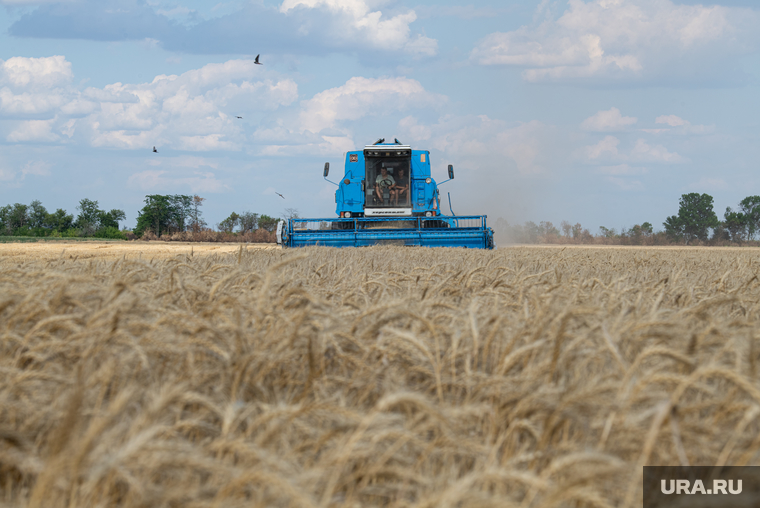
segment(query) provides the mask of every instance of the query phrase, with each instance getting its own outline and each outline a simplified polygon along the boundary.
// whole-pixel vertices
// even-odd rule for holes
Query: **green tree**
[[[240,214],[239,221],[241,232],[244,233],[249,232],[255,230],[258,226],[259,214],[247,211]]]
[[[192,198],[191,209],[189,217],[190,223],[189,228],[194,232],[199,232],[207,225],[205,221],[202,217],[202,212],[200,209],[205,199],[195,194]]]
[[[539,226],[532,221],[526,221],[524,227],[524,237],[528,243],[534,244],[538,242],[538,238],[542,233]]]
[[[49,213],[45,219],[45,227],[52,230],[62,233],[72,228],[74,223],[74,219],[73,215],[69,214],[64,210],[59,208],[53,213]]]
[[[219,230],[228,233],[232,233],[235,227],[239,224],[240,220],[240,216],[236,213],[232,211],[231,215],[219,223],[217,226]]]
[[[153,231],[157,236],[168,233],[185,231],[194,211],[194,197],[186,195],[146,195],[145,200],[145,205],[138,213],[137,225],[134,230],[135,235],[141,236],[147,230]]]
[[[684,232],[684,227],[679,217],[674,215],[667,217],[663,225],[665,229],[665,233],[668,238],[673,241],[679,241],[683,238]]]
[[[30,224],[29,212],[29,208],[26,204],[15,203],[11,208],[8,217],[8,223],[11,234],[16,234],[23,228],[28,228]]]
[[[760,229],[760,196],[749,196],[739,202],[739,209],[744,216],[747,229],[747,239],[753,239]]]
[[[29,209],[30,210],[29,217],[30,221],[29,222],[31,228],[36,229],[42,229],[47,227],[47,220],[48,212],[39,200],[35,200],[30,203]]]
[[[730,234],[730,239],[735,242],[741,242],[748,237],[749,223],[748,216],[741,212],[734,212],[731,207],[727,207],[724,216],[723,228]]]
[[[172,209],[170,196],[160,195],[147,195],[144,200],[145,206],[138,213],[137,223],[134,232],[137,236],[142,236],[146,230],[150,230],[159,237],[162,231],[167,231]]]
[[[653,233],[653,228],[652,224],[648,222],[644,222],[641,226],[641,230],[644,235],[648,237],[652,235]]]
[[[170,204],[170,211],[168,227],[169,232],[182,232],[187,229],[187,225],[195,210],[193,197],[188,195],[174,195],[170,196],[167,196]]]
[[[550,221],[543,221],[539,223],[539,227],[540,235],[547,236],[559,236],[560,232]]]
[[[74,226],[81,230],[85,236],[91,236],[99,229],[100,223],[100,215],[102,212],[98,207],[98,202],[85,198],[81,200],[76,208],[79,212]]]
[[[668,236],[675,239],[685,238],[687,244],[695,239],[707,240],[709,229],[718,227],[720,223],[713,209],[713,197],[707,194],[690,193],[681,195],[678,216],[669,216],[663,224]]]
[[[571,230],[573,239],[578,240],[582,239],[582,234],[583,228],[581,224],[580,223],[576,223],[572,228]]]
[[[125,220],[126,216],[124,210],[114,209],[108,212],[100,209],[97,201],[92,200],[85,198],[80,201],[77,207],[79,213],[74,224],[85,236],[95,236],[104,237],[102,231],[106,229],[118,231],[119,225],[119,221]],[[61,219],[65,221],[65,211]],[[111,235],[106,237],[113,237],[112,233],[107,233]],[[95,234],[101,231],[101,234]],[[62,232],[62,229],[57,230]]]
[[[279,221],[279,219],[271,217],[267,215],[262,214],[259,218],[258,223],[259,228],[263,229],[267,231],[271,232],[275,230]]]
[[[641,225],[634,225],[628,232],[628,236],[629,236],[633,245],[641,245],[643,238],[643,231]]]
[[[111,211],[107,212],[101,210],[99,214],[99,229],[110,228],[115,228],[117,231],[119,228],[119,221],[122,221],[126,219],[125,211],[117,209],[112,209]]]
[[[12,209],[12,205],[7,205],[0,208],[0,235],[11,235],[12,233],[11,225],[10,220],[10,216]]]

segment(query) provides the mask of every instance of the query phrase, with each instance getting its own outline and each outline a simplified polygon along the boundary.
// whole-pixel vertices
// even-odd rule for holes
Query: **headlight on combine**
[[[427,177],[425,181],[428,185],[429,184],[433,181],[432,180],[429,176],[428,179]]]
[[[426,217],[431,217],[433,215],[431,211],[426,211],[425,214]]]

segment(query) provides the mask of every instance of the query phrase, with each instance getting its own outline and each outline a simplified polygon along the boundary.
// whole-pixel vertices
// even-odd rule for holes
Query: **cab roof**
[[[402,150],[404,149],[411,150],[411,145],[401,145],[393,143],[383,143],[385,144],[370,145],[366,145],[363,150],[374,150],[391,148],[395,150]]]

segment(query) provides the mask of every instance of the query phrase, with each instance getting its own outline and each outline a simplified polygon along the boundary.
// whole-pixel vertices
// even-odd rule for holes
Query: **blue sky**
[[[297,208],[303,217],[334,216],[334,188],[320,177],[324,161],[330,161],[333,176],[340,171],[345,153],[385,136],[431,151],[435,178],[444,180],[446,164],[454,164],[457,179],[444,185],[456,213],[483,213],[515,222],[548,220],[578,222],[595,233],[601,225],[618,228],[650,221],[658,229],[667,216],[676,213],[681,193],[706,192],[714,196],[717,215],[748,195],[760,195],[760,86],[760,9],[754,1],[603,0],[458,2],[423,0],[414,4],[380,0],[234,0],[223,2],[196,0],[0,0],[0,205],[39,199],[49,209],[64,208],[73,213],[80,198],[96,199],[104,209],[123,208],[132,227],[146,194],[197,194],[206,198],[205,217],[213,225],[235,210],[281,215],[285,208]],[[259,52],[264,66],[252,64]]]

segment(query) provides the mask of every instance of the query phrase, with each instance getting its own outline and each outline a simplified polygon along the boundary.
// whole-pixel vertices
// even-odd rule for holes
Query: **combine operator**
[[[409,185],[405,177],[405,171],[402,166],[398,171],[398,180],[395,185],[391,192],[391,197],[394,202],[394,205],[398,206],[400,197],[404,197],[402,205],[409,205],[408,194]]]
[[[381,169],[381,174],[377,176],[376,181],[375,187],[376,197],[379,203],[385,204],[384,191],[387,191],[390,199],[390,193],[391,189],[395,187],[396,182],[392,176],[388,174],[387,169],[384,165]]]

